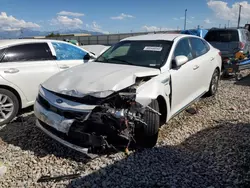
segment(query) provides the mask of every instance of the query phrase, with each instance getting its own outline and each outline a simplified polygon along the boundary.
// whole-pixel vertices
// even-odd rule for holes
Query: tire
[[[209,87],[209,91],[206,93],[206,97],[210,97],[215,95],[217,92],[219,82],[220,76],[219,70],[217,69],[216,68],[212,76]]]
[[[8,90],[0,88],[0,126],[4,125],[8,123],[14,118],[15,118],[19,111],[19,106],[20,108],[19,102],[15,94]],[[2,113],[6,113],[5,112],[9,114],[4,119]],[[12,104],[13,108],[11,106],[4,108],[4,104],[6,105],[7,103],[8,105]],[[6,111],[3,109],[12,109],[10,112]],[[7,98],[5,103],[2,103],[4,101],[4,97],[8,97]]]
[[[141,129],[136,131],[136,139],[137,145],[138,145],[145,148],[151,148],[155,146],[157,142],[159,129],[160,125],[160,116],[149,109],[146,109],[145,113],[144,114],[144,121],[146,122],[147,126],[145,126]],[[159,105],[157,100],[153,100],[150,104],[149,107],[150,107],[159,112]]]

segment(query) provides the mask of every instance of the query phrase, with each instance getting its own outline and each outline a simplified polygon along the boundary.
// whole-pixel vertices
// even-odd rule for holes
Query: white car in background
[[[94,55],[98,56],[100,55],[109,48],[110,48],[110,46],[102,45],[82,45],[84,46],[80,46],[80,47],[93,53],[94,53]]]
[[[126,147],[135,140],[138,145],[145,147],[152,147],[156,144],[159,128],[190,105],[199,98],[204,95],[211,96],[215,95],[218,85],[221,68],[221,60],[220,51],[216,49],[203,39],[199,37],[189,35],[173,34],[153,34],[126,38],[111,47],[91,63],[78,66],[53,76],[41,85],[37,99],[34,107],[34,111],[37,118],[37,126],[54,139],[67,146],[84,153],[98,151],[122,144]]]
[[[15,117],[20,109],[33,105],[37,95],[39,85],[53,75],[61,71],[77,65],[83,64],[85,62],[91,61],[96,57],[87,51],[77,46],[63,41],[51,40],[20,39],[18,40],[0,40],[0,125],[6,124]]]

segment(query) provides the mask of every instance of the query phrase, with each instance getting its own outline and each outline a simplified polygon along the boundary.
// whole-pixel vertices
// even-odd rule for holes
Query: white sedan
[[[34,109],[37,120],[37,126],[47,134],[56,140],[67,146],[84,153],[94,152],[114,147],[119,148],[121,144],[127,147],[134,142],[141,147],[152,147],[157,143],[158,132],[159,128],[180,112],[184,110],[203,95],[212,96],[216,94],[221,68],[221,60],[220,51],[213,47],[203,39],[195,36],[176,34],[153,34],[126,38],[110,48],[101,55],[92,63],[80,65],[69,70],[65,71],[53,76],[41,85]]]
[[[39,85],[53,75],[61,71],[80,64],[84,64],[84,56],[87,62],[91,57],[95,58],[92,54],[85,50],[72,44],[66,42],[53,40],[20,39],[22,40],[0,40],[0,113],[0,125],[7,123],[16,116],[19,110],[34,104],[38,91]]]

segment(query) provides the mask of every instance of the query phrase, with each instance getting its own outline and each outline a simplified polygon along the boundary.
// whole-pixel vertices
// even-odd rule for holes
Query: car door
[[[10,82],[20,88],[26,97],[28,102],[33,102],[38,94],[38,89],[39,85],[51,76],[59,72],[58,66],[55,62],[55,58],[51,53],[50,49],[47,43],[29,43],[25,44],[20,44],[13,46],[8,47],[4,49],[4,54],[1,60],[0,65],[0,75],[6,80]]]
[[[188,37],[179,40],[174,50],[174,53],[172,59],[173,59],[177,56],[182,55],[186,55],[184,56],[188,57],[188,62],[179,67],[172,66],[170,70],[171,80],[171,116],[173,116],[180,112],[198,97],[196,93],[198,93],[196,91],[198,88],[199,79],[196,68],[196,62],[193,56],[189,39]]]
[[[68,69],[69,68],[78,65],[88,62],[84,60],[84,56],[88,53],[87,52],[80,48],[74,45],[68,43],[60,42],[51,42],[53,48],[55,52],[57,59],[57,61],[56,61],[60,70]]]
[[[205,92],[208,89],[211,78],[214,70],[213,63],[212,63],[215,59],[215,53],[211,51],[209,53],[209,50],[205,43],[206,42],[201,39],[192,37],[190,38],[190,42],[194,59],[193,60],[194,64],[193,71],[197,78],[198,78],[195,83],[196,83],[197,87],[196,88],[196,94],[194,95],[198,96]]]

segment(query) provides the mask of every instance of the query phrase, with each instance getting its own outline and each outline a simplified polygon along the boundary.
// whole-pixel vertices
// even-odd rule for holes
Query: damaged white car
[[[157,143],[158,131],[160,127],[195,101],[205,94],[210,97],[216,93],[221,69],[221,62],[220,51],[214,48],[203,39],[195,36],[175,34],[151,34],[127,38],[121,41],[107,50],[93,62],[77,66],[57,74],[53,76],[40,86],[40,90],[34,108],[35,114],[37,118],[37,126],[54,139],[67,146],[84,153],[95,153],[111,148],[126,148],[133,144],[143,147],[152,147]]]

